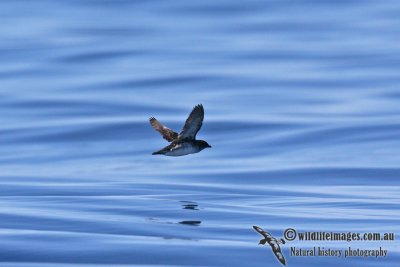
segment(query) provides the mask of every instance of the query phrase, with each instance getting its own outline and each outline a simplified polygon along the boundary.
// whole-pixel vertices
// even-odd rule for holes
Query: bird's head
[[[266,245],[264,244],[268,241],[265,239],[261,239],[258,244],[259,245]]]
[[[211,148],[211,147],[206,141],[202,140],[198,140],[198,144],[200,148],[200,149]]]

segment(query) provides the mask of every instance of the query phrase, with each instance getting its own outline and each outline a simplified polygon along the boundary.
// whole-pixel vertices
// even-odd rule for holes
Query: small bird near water
[[[203,107],[200,103],[199,105],[195,106],[187,119],[183,128],[179,134],[170,129],[162,124],[156,119],[153,117],[150,118],[150,122],[151,126],[163,136],[163,138],[172,143],[171,144],[158,151],[151,153],[154,155],[177,156],[181,156],[190,154],[197,153],[206,148],[212,148],[206,141],[200,140],[196,140],[196,135],[200,129],[202,125],[204,117],[204,111]]]
[[[286,261],[284,256],[283,255],[280,247],[279,244],[285,244],[285,240],[283,239],[278,240],[274,237],[268,232],[265,231],[261,228],[257,226],[253,226],[253,229],[257,232],[263,236],[263,237],[264,238],[259,241],[259,245],[265,245],[267,242],[271,247],[273,252],[276,257],[280,262],[282,265],[286,265]]]

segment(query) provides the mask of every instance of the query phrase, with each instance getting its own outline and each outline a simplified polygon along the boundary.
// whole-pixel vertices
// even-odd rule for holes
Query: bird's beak
[[[209,148],[212,148],[212,146],[208,145]]]

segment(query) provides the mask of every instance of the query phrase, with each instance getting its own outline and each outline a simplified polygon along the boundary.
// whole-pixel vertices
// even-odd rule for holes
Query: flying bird
[[[158,151],[152,153],[154,156],[159,154],[167,156],[181,156],[189,154],[197,153],[206,148],[212,148],[206,141],[200,140],[196,140],[196,135],[200,129],[202,125],[204,117],[204,111],[203,106],[200,104],[195,106],[186,121],[184,126],[179,134],[170,129],[162,124],[156,119],[152,116],[149,120],[152,127],[162,135],[164,139],[171,143],[171,144]]]
[[[279,244],[285,244],[285,240],[281,239],[279,241],[275,238],[268,232],[265,231],[261,228],[257,226],[253,226],[254,230],[263,236],[264,238],[259,241],[259,245],[265,245],[267,242],[271,247],[273,252],[277,259],[284,265],[286,265],[286,261],[284,256],[283,255],[280,247]]]

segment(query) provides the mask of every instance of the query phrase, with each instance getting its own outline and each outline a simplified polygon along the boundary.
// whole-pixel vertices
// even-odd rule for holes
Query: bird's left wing
[[[270,233],[269,233],[265,231],[261,228],[257,226],[253,226],[253,229],[264,237],[267,238],[273,238]]]
[[[197,133],[200,129],[202,125],[204,118],[204,110],[203,106],[200,104],[195,106],[187,119],[183,128],[179,135],[179,139],[184,140],[182,139],[187,139],[192,140],[190,139],[195,139]]]
[[[162,135],[164,139],[165,139],[170,142],[171,142],[178,137],[178,134],[172,130],[162,124],[156,119],[153,117],[152,116],[149,120],[152,127]]]

